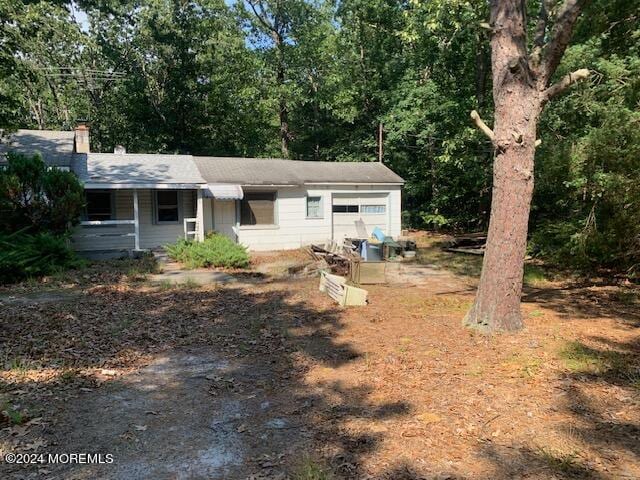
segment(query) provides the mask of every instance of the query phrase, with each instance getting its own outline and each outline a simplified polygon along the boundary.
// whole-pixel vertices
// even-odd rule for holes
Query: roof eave
[[[85,189],[199,189],[208,187],[206,183],[175,183],[153,182],[142,183],[110,182],[87,182],[83,184]]]
[[[400,186],[404,185],[405,181],[391,182],[320,182],[312,181],[310,182],[304,182],[304,185],[341,185],[339,186],[345,185],[349,186],[350,185],[363,185],[386,186]]]

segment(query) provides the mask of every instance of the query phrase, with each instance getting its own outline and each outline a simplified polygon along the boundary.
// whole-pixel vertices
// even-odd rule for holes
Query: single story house
[[[401,190],[405,181],[380,162],[322,162],[275,159],[241,158],[161,154],[129,154],[120,146],[112,153],[90,153],[88,128],[80,125],[75,132],[19,130],[3,141],[2,151],[14,150],[26,153],[40,152],[48,166],[72,170],[85,186],[87,204],[83,219],[71,238],[78,251],[99,252],[152,249],[183,238],[202,239],[208,231],[216,231],[253,250],[274,250],[293,249],[313,243],[348,238],[367,238],[376,226],[390,236],[399,236],[401,229]]]

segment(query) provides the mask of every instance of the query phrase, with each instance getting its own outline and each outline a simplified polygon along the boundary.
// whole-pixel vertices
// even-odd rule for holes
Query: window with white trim
[[[273,225],[276,223],[275,216],[276,192],[245,192],[243,198],[240,203],[240,212],[241,216],[240,221],[240,226],[255,225]]]
[[[382,204],[378,205],[361,205],[361,213],[366,214],[382,214],[386,213],[386,205]]]
[[[179,223],[179,195],[177,190],[155,190],[155,222],[158,224],[172,224]]]
[[[90,221],[97,221],[114,220],[114,203],[113,192],[105,191],[85,191],[85,210],[84,217]]]
[[[307,196],[306,201],[306,218],[323,218],[322,207],[322,196]]]

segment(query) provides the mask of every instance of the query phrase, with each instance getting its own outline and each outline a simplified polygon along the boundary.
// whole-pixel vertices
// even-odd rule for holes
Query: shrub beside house
[[[166,251],[171,258],[183,264],[188,268],[224,267],[227,268],[245,268],[249,266],[249,256],[244,246],[235,243],[230,239],[223,235],[210,232],[202,242],[197,242],[188,240],[180,239],[176,243],[165,246]]]
[[[52,274],[68,268],[76,267],[82,263],[69,245],[68,239],[72,229],[78,224],[84,203],[83,187],[73,173],[47,167],[39,155],[29,156],[10,152],[7,156],[7,163],[0,170],[0,256],[0,283],[6,283],[26,278]]]

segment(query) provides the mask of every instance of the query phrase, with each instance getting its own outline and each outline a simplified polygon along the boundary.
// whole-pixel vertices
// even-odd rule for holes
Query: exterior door
[[[213,199],[214,226],[214,230],[229,237],[235,242],[237,238],[235,231],[236,223],[236,204],[235,200],[221,200]]]

